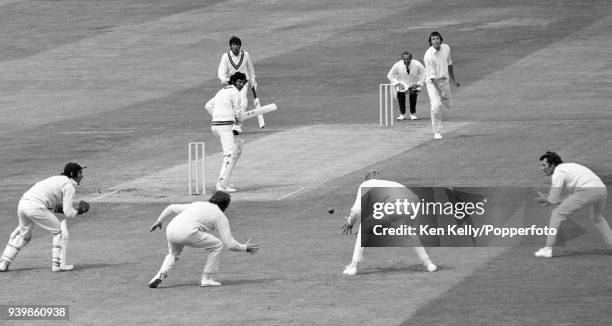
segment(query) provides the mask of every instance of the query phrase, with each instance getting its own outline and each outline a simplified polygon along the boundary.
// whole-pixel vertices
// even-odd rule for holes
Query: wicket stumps
[[[189,142],[188,145],[189,159],[188,157],[189,179],[189,195],[205,195],[206,191],[205,184],[205,142]]]
[[[379,127],[385,126],[386,127],[394,125],[394,112],[393,108],[394,96],[394,88],[392,84],[379,84]]]

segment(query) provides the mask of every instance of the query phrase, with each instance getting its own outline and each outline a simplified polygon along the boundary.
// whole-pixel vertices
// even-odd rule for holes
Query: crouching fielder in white
[[[603,215],[607,194],[606,186],[598,176],[589,169],[581,165],[573,163],[564,163],[557,153],[548,151],[540,157],[541,168],[545,175],[551,176],[552,180],[549,194],[540,193],[535,199],[545,205],[558,204],[551,214],[549,228],[558,230],[562,222],[572,214],[585,207],[590,207],[591,220],[602,236],[608,246],[612,247],[612,230]],[[552,249],[556,241],[556,233],[547,236],[546,246],[536,252],[534,256],[548,258],[552,257]],[[560,196],[563,187],[574,192],[561,202]]]
[[[17,212],[19,220],[19,225],[11,234],[7,245],[0,258],[0,272],[7,271],[21,249],[29,243],[34,225],[36,224],[53,234],[52,243],[52,271],[56,272],[69,270],[73,270],[73,265],[66,265],[66,254],[68,243],[68,231],[65,218],[61,223],[53,212],[59,213],[63,212],[66,218],[71,218],[87,212],[89,205],[81,200],[77,209],[73,208],[73,201],[77,186],[83,178],[82,168],[78,163],[70,162],[65,165],[64,171],[61,175],[49,177],[37,183],[24,193],[19,203]]]
[[[361,214],[361,206],[362,188],[381,187],[401,187],[406,188],[405,186],[397,182],[380,179],[380,173],[377,171],[371,171],[366,174],[364,182],[359,186],[355,202],[350,211],[350,215],[346,217],[347,221],[341,228],[344,234],[352,234],[352,229],[356,223],[360,222]],[[355,245],[351,263],[345,267],[343,274],[346,275],[352,276],[357,274],[357,266],[363,259],[363,248],[361,245],[361,224],[360,224]],[[413,248],[423,264],[429,272],[433,272],[437,270],[437,266],[432,261],[425,250],[421,245]],[[418,196],[414,194],[415,201],[419,201]]]
[[[230,195],[221,191],[216,191],[207,202],[194,202],[190,204],[173,204],[166,207],[150,230],[151,232],[162,227],[163,223],[172,217],[177,216],[167,225],[166,232],[169,251],[159,271],[149,283],[149,288],[156,288],[168,274],[180,256],[185,246],[205,249],[209,252],[201,279],[200,286],[218,286],[222,285],[211,278],[211,274],[218,269],[220,252],[224,246],[233,251],[242,251],[254,254],[258,252],[260,246],[250,243],[250,239],[244,244],[238,242],[232,236],[228,219],[224,213],[230,203]],[[219,239],[208,232],[218,230]]]

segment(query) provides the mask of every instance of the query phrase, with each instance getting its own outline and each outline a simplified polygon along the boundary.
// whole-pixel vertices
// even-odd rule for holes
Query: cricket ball
[[[329,214],[333,214],[335,211],[336,210],[332,207],[331,206],[328,210],[328,211]]]

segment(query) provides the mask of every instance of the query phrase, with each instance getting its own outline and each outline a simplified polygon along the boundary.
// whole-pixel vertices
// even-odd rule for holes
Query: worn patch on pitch
[[[236,166],[230,183],[235,185],[239,191],[231,195],[234,199],[264,201],[292,199],[320,186],[327,182],[372,165],[422,144],[433,140],[430,124],[428,120],[397,123],[394,128],[381,128],[374,124],[344,125],[317,125],[292,129],[266,136],[245,144],[241,157]],[[112,187],[107,195],[92,196],[92,199],[103,201],[186,201],[201,199],[206,197],[188,195],[188,164],[186,163]],[[222,158],[221,152],[206,156],[206,178],[207,194],[211,193],[217,180]],[[454,123],[444,123],[444,131],[451,137],[452,132],[469,124],[468,122]],[[187,159],[187,144],[183,150]]]

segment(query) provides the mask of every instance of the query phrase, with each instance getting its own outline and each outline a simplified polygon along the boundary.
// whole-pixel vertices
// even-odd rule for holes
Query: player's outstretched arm
[[[352,231],[353,225],[352,225],[347,222],[341,226],[342,232],[344,234],[348,234],[346,235],[352,234]],[[348,216],[347,219],[348,221]]]
[[[256,254],[259,250],[259,244],[255,244],[251,243],[251,240],[253,239],[249,239],[245,244],[246,244],[246,252],[250,253],[251,254]]]

